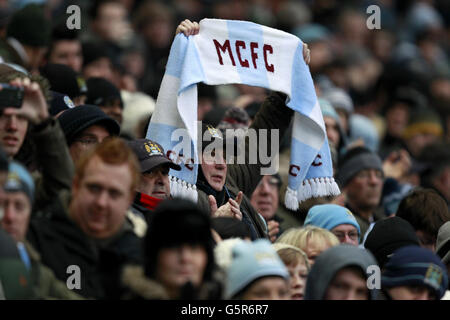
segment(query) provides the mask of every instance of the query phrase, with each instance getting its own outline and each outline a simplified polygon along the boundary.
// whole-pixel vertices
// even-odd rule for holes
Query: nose
[[[190,261],[190,260],[192,256],[192,251],[188,246],[184,245],[179,248],[179,256],[181,261],[186,263],[186,262]]]
[[[97,206],[102,207],[106,207],[109,201],[109,199],[108,194],[106,190],[103,190],[97,197],[96,202]]]
[[[7,224],[9,224],[13,222],[15,216],[13,208],[11,203],[5,203],[4,207],[3,218],[1,219],[2,223]]]
[[[380,181],[381,180],[379,176],[378,176],[376,171],[371,171],[369,174],[369,183],[375,185],[373,184],[378,184]]]
[[[17,129],[17,117],[14,115],[13,115],[8,118],[7,126],[7,130],[10,131],[16,131]]]

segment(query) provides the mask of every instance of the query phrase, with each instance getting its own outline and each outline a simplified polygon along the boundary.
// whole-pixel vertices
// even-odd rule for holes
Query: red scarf
[[[146,208],[152,211],[154,211],[159,203],[164,200],[158,198],[152,197],[146,194],[140,193],[138,199],[141,205]]]

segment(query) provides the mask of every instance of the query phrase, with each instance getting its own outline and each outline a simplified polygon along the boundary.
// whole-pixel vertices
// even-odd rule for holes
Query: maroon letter
[[[257,69],[256,61],[258,57],[257,53],[253,50],[256,48],[258,48],[258,43],[254,42],[251,42],[250,45],[251,51],[251,55],[253,63],[255,69]]]
[[[237,55],[241,66],[244,67],[248,68],[249,67],[249,63],[248,60],[242,60],[240,51],[239,47],[242,47],[244,50],[246,47],[245,42],[240,40],[237,40],[235,44],[236,48]]]
[[[269,65],[267,59],[267,52],[270,52],[268,53],[273,54],[273,49],[271,45],[265,44],[263,47],[264,58],[266,70],[270,72],[274,72],[274,66],[273,64]]]
[[[228,50],[229,55],[233,66],[235,66],[235,62],[232,54],[229,40],[226,40],[223,45],[223,46],[215,39],[213,39],[213,41],[215,45],[219,60],[219,62],[222,66],[223,64],[223,62],[220,51],[221,51],[224,53]]]
[[[293,170],[294,168],[298,170],[299,171],[300,171],[300,167],[296,165],[290,165],[289,171],[289,175],[296,177],[297,175],[298,174],[293,172],[295,171]]]
[[[318,154],[315,159],[311,165],[317,167],[317,166],[321,166],[322,164],[322,162],[318,159],[321,159],[321,155],[319,154]]]

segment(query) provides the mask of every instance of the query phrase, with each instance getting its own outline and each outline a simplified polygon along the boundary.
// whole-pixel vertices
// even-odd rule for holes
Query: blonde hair
[[[287,244],[292,245],[299,248],[304,251],[306,251],[306,249],[310,244],[312,240],[315,244],[320,247],[332,247],[340,244],[339,240],[334,234],[327,230],[316,226],[309,225],[304,227],[298,228],[292,228],[287,230],[277,239],[276,243],[283,243]]]
[[[283,262],[286,266],[293,264],[295,264],[300,260],[302,260],[304,265],[306,266],[308,273],[310,269],[310,267],[307,256],[305,252],[299,248],[289,244],[281,243],[274,243],[273,246],[279,256]]]

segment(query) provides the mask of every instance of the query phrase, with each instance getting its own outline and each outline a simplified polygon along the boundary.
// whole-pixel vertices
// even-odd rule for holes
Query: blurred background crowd
[[[36,220],[15,235],[20,244],[27,237],[59,280],[63,281],[67,276],[52,254],[60,249],[63,257],[68,251],[53,246],[57,239],[78,239],[56,217],[44,213],[54,210],[52,197],[63,188],[79,194],[72,174],[81,179],[89,166],[78,161],[89,146],[94,147],[106,136],[118,135],[129,142],[145,138],[177,26],[185,19],[198,22],[204,18],[213,18],[251,21],[296,35],[309,47],[311,59],[309,65],[325,123],[332,156],[335,176],[342,192],[341,196],[316,198],[301,203],[297,213],[286,209],[283,201],[288,177],[291,127],[287,129],[280,146],[280,165],[278,174],[264,177],[247,192],[238,186],[248,197],[247,211],[241,207],[243,217],[254,211],[263,221],[265,236],[256,236],[236,221],[219,219],[206,222],[196,216],[198,208],[183,202],[166,204],[157,210],[174,216],[172,221],[147,217],[144,207],[153,212],[158,202],[143,195],[135,202],[138,214],[126,216],[138,238],[154,244],[145,254],[145,276],[167,284],[156,268],[161,248],[172,248],[186,243],[204,246],[204,281],[213,279],[212,258],[228,273],[225,296],[229,298],[269,298],[253,292],[255,281],[262,276],[289,279],[289,274],[282,264],[291,265],[291,280],[300,267],[300,276],[291,297],[313,299],[336,298],[331,290],[339,272],[346,268],[360,275],[371,264],[384,265],[395,249],[410,245],[385,267],[384,294],[387,298],[399,297],[393,278],[406,276],[395,268],[407,262],[434,263],[441,280],[430,288],[428,268],[415,270],[421,281],[414,283],[405,282],[404,286],[425,286],[430,299],[441,298],[448,286],[447,272],[450,262],[449,250],[450,156],[450,2],[443,0],[370,1],[358,0],[98,0],[94,1],[34,0],[0,1],[0,83],[26,77],[38,82],[49,107],[44,110],[26,81],[20,82],[33,102],[26,115],[19,116],[6,108],[0,118],[0,139],[10,165],[3,169],[20,177],[20,191],[25,193]],[[242,85],[209,86],[198,84],[198,120],[222,130],[250,127],[270,94],[267,89]],[[100,265],[101,283],[109,283],[104,278],[118,280],[118,271],[105,267],[105,262],[121,264],[126,260],[116,250],[131,258],[136,248],[116,246],[113,254],[108,250],[110,242],[96,242],[104,256]],[[164,293],[153,288],[147,298],[203,297],[202,293],[179,285],[176,290]],[[77,293],[84,297],[104,298],[108,288],[93,281]],[[278,251],[271,269],[252,260],[252,253],[271,254]],[[120,154],[121,144],[113,141],[109,146],[97,147],[98,156]],[[139,270],[126,269],[124,282],[130,287],[139,286]],[[231,248],[236,240],[266,238],[271,242],[240,243],[234,253],[237,260],[231,262]],[[278,282],[266,284],[279,290],[274,298],[283,298],[290,292]],[[54,295],[68,299],[81,297],[72,295],[55,287]],[[206,297],[220,298],[220,287],[210,287]],[[146,155],[129,144],[142,166]],[[209,247],[209,228],[213,228],[219,238]],[[314,269],[316,256],[330,247],[339,247],[322,256]],[[41,194],[35,173],[43,177],[45,192]],[[379,28],[368,28],[369,17],[379,22]],[[339,242],[367,248],[356,252]],[[217,192],[211,191],[218,203],[224,181]],[[51,296],[40,283],[41,297]],[[112,298],[122,297],[122,292],[111,290]],[[365,12],[370,5],[376,5],[379,11]],[[231,197],[241,206],[242,194]],[[80,259],[88,267],[94,257]],[[78,22],[80,29],[70,29],[67,25]],[[194,217],[177,217],[182,210]],[[394,217],[391,225],[385,226],[386,217]],[[46,218],[56,224],[47,230]],[[159,231],[173,229],[173,237]],[[8,222],[5,214],[2,225],[8,231]],[[168,171],[152,173],[167,177]],[[56,140],[63,143],[65,151],[57,146]],[[344,261],[335,264],[329,269],[329,261]],[[373,298],[368,290],[361,297]],[[65,11],[76,4],[78,10]],[[21,129],[22,117],[28,121]],[[16,161],[25,167],[14,168]],[[99,191],[91,186],[89,194]],[[419,245],[432,252],[418,250]],[[328,211],[334,218],[323,216]]]

